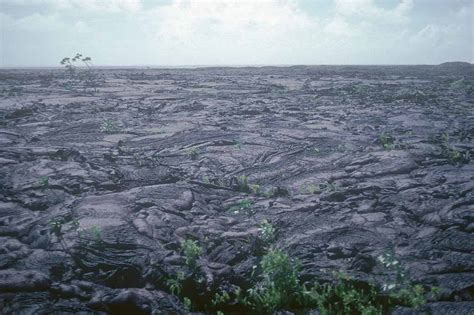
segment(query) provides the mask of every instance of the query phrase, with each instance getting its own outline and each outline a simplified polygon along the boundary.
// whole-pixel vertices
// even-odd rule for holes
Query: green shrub
[[[469,163],[471,159],[471,155],[469,150],[459,150],[452,147],[448,147],[447,145],[442,145],[442,156],[447,159],[449,163],[453,165],[460,164],[467,164]]]
[[[270,244],[275,238],[276,229],[275,228],[269,221],[265,219],[259,224],[258,233],[259,238],[266,244]]]
[[[300,263],[281,250],[277,249],[271,249],[262,258],[259,265],[260,268],[254,267],[254,272],[259,271],[259,281],[249,289],[245,291],[235,285],[233,290],[228,287],[214,295],[210,303],[204,306],[206,311],[222,312],[222,310],[241,313],[264,314],[271,314],[279,310],[290,310],[317,309],[320,315],[341,314],[380,315],[389,313],[394,306],[399,305],[418,307],[426,302],[423,287],[419,285],[413,285],[409,280],[407,271],[403,269],[399,261],[391,254],[380,255],[378,261],[386,268],[395,272],[395,277],[383,285],[381,289],[373,284],[357,281],[342,273],[335,273],[335,278],[329,282],[308,285],[300,282]],[[439,291],[435,287],[430,294],[435,294]],[[189,246],[195,248],[195,244]]]
[[[63,233],[62,229],[64,221],[63,218],[54,218],[56,219],[51,219],[49,223],[51,227],[51,232],[58,237],[61,237]]]
[[[321,315],[332,314],[361,314],[368,315],[383,314],[383,308],[377,300],[378,297],[377,292],[373,286],[365,289],[357,288],[351,283],[344,280],[339,280],[339,282],[335,284],[326,283],[321,285],[319,283],[309,290],[303,290],[302,304],[313,307],[317,307]]]
[[[299,262],[291,258],[285,253],[277,249],[271,249],[262,259],[260,265],[262,272],[262,281],[256,286],[248,290],[248,295],[244,300],[249,307],[257,311],[264,312],[271,312],[276,310],[290,307],[294,302],[297,295],[300,290],[299,279]]]
[[[120,130],[119,125],[118,127],[117,123],[110,119],[105,119],[100,127],[100,131],[104,133],[112,133],[119,132]]]
[[[256,195],[259,195],[260,191],[260,185],[256,184],[251,184],[247,186],[249,187],[249,188],[252,193]]]
[[[182,284],[181,284],[184,279],[184,273],[182,272],[178,272],[178,274],[174,277],[169,278],[166,280],[166,284],[168,287],[172,295],[178,296],[181,294],[182,288]]]
[[[38,183],[41,187],[45,188],[49,187],[49,177],[47,176],[41,176]]]
[[[384,292],[388,293],[392,304],[400,304],[410,306],[416,308],[426,303],[426,300],[424,296],[424,288],[420,285],[414,285],[410,282],[408,271],[404,269],[400,262],[395,257],[392,253],[388,252],[378,256],[378,261],[386,268],[394,272],[395,276],[391,279],[387,279],[382,288]]]
[[[220,292],[222,293],[215,293],[214,297],[211,302],[213,306],[225,305],[227,303],[231,300],[231,298],[228,292],[224,291]]]
[[[185,260],[186,264],[191,270],[195,271],[197,267],[197,261],[200,256],[202,253],[202,249],[199,245],[197,241],[191,240],[186,240],[181,243],[181,249],[185,256]]]
[[[390,135],[385,133],[383,133],[379,135],[378,140],[385,150],[390,150],[395,148],[394,138]]]
[[[272,187],[271,187],[267,189],[263,192],[263,195],[267,198],[272,198],[275,194],[275,189]]]
[[[243,199],[238,203],[229,208],[229,212],[230,211],[235,214],[243,213],[249,217],[253,216],[255,213],[255,209],[251,206],[253,205],[253,201],[248,199]]]
[[[199,150],[196,148],[191,148],[187,150],[186,155],[192,160],[196,160],[199,155]]]
[[[239,190],[243,192],[249,192],[250,190],[250,188],[248,182],[248,177],[245,175],[243,175],[238,178],[238,182]]]

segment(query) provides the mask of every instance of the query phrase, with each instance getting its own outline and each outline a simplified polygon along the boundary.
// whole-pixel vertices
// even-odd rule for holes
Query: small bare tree
[[[102,82],[98,76],[93,69],[92,64],[92,59],[79,53],[78,53],[72,58],[67,57],[63,58],[59,63],[64,66],[69,77],[68,81],[66,83],[67,86],[72,89],[79,87],[82,87],[84,92],[86,92],[88,88],[93,88],[93,92],[97,92],[98,85]],[[81,69],[81,65],[84,69]]]

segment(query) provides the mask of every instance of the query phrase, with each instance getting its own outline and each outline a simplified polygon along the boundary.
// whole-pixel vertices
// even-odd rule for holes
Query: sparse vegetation
[[[256,195],[259,195],[260,191],[260,185],[256,184],[249,184],[248,186],[251,192]]]
[[[214,297],[211,302],[212,306],[214,307],[222,305],[224,305],[231,300],[231,298],[228,292],[224,291],[220,292],[222,293],[216,292],[218,293],[215,293]]]
[[[270,198],[274,196],[275,195],[275,191],[273,187],[269,187],[271,188],[267,188],[263,193],[263,194],[266,198]]]
[[[100,228],[100,227],[94,225],[94,226],[91,227],[89,231],[93,238],[97,243],[102,243],[103,241],[102,236],[102,232]]]
[[[191,148],[186,151],[186,155],[192,160],[196,160],[199,155],[199,150],[196,148]]]
[[[312,154],[317,155],[322,152],[317,148],[315,147],[313,148],[311,148],[310,151]]]
[[[234,147],[237,149],[241,149],[242,147],[242,142],[239,140],[234,140]]]
[[[330,283],[317,284],[308,291],[305,287],[301,292],[303,305],[317,307],[321,315],[340,314],[355,314],[374,315],[383,314],[384,307],[379,300],[378,292],[375,287],[371,285],[361,286],[357,286],[351,282],[351,278],[343,275],[336,275],[336,282]]]
[[[154,167],[158,165],[160,165],[160,156],[153,154],[147,154],[146,152],[142,151],[138,151],[133,154],[133,158],[138,166],[142,167],[143,166]]]
[[[247,305],[252,309],[261,312],[269,313],[275,310],[291,307],[300,291],[299,274],[299,263],[295,260],[291,259],[288,255],[280,250],[275,249],[270,251],[262,259],[260,266],[262,270],[262,281],[253,288],[248,290],[248,296],[244,299]]]
[[[120,131],[120,128],[117,123],[110,119],[105,119],[100,127],[100,131],[104,133],[115,133]]]
[[[253,216],[255,214],[255,210],[253,207],[253,201],[248,199],[242,199],[238,204],[234,205],[228,209],[233,213],[236,214],[242,213],[249,217]]]
[[[51,228],[51,232],[58,237],[61,237],[63,233],[62,229],[64,221],[63,218],[59,217],[61,218],[56,218],[51,220],[50,223]]]
[[[446,145],[442,145],[442,156],[447,159],[449,163],[454,165],[459,164],[467,164],[471,161],[471,156],[470,151],[466,150],[459,150],[453,147],[450,147]]]
[[[395,139],[391,135],[386,133],[383,133],[379,135],[378,140],[385,150],[391,150],[395,148],[395,142],[394,144]]]
[[[185,261],[187,266],[193,271],[197,270],[198,265],[197,260],[198,262],[198,259],[202,253],[202,248],[197,241],[188,239],[184,240],[181,244],[181,249],[185,257]]]
[[[414,307],[418,307],[426,303],[424,296],[424,290],[422,286],[418,285],[412,285],[410,281],[408,272],[402,266],[400,262],[396,259],[392,253],[388,252],[378,257],[379,262],[387,269],[395,272],[395,277],[392,279],[387,279],[387,282],[383,286],[383,291],[388,293],[390,298],[393,300],[393,304],[402,304]]]
[[[452,138],[449,133],[445,132],[438,137],[442,140],[440,145],[441,149],[441,156],[446,159],[447,159],[450,164],[455,165],[462,164],[466,164],[470,163],[471,159],[471,153],[468,149],[462,150],[464,149],[459,149],[453,146],[450,142]],[[458,138],[460,142],[470,139],[470,133],[463,130],[458,132]]]
[[[260,272],[260,281],[253,287],[244,292],[238,288],[231,292],[224,291],[215,294],[211,304],[213,309],[221,309],[227,305],[239,304],[244,308],[260,314],[270,314],[276,311],[285,309],[290,310],[309,308],[318,310],[320,314],[328,315],[333,314],[347,314],[380,315],[385,314],[396,305],[403,305],[417,308],[426,303],[424,290],[422,286],[412,284],[407,277],[407,272],[401,267],[400,263],[389,254],[385,254],[379,257],[379,260],[385,268],[396,270],[395,283],[384,284],[382,290],[372,283],[358,282],[348,275],[341,272],[334,273],[334,280],[330,282],[317,283],[312,286],[306,283],[301,283],[300,276],[300,261],[291,258],[285,253],[278,249],[271,249],[267,254],[263,256],[259,266]],[[438,288],[433,288],[430,294],[436,294]]]
[[[192,309],[192,303],[191,299],[187,298],[189,297],[184,297],[183,300],[183,304],[186,310],[186,311],[190,312]]]
[[[259,236],[259,237],[264,243],[269,244],[274,241],[276,232],[276,228],[267,220],[265,218],[259,225],[259,230],[258,228]]]
[[[248,177],[246,175],[242,175],[238,178],[238,182],[239,190],[243,192],[249,192],[250,188],[248,182]]]
[[[185,278],[185,276],[183,272],[178,272],[176,276],[177,277],[172,277],[167,279],[166,281],[166,285],[167,285],[171,293],[172,294],[178,296],[181,294],[182,288],[182,282]]]
[[[321,191],[320,186],[321,185],[310,184],[306,184],[308,185],[304,185],[299,188],[300,193],[305,194],[313,194],[317,193]]]
[[[38,182],[39,186],[41,186],[43,188],[48,188],[49,186],[49,177],[47,176],[41,176]]]
[[[78,88],[82,88],[85,93],[88,88],[92,88],[94,92],[97,92],[97,88],[101,81],[99,77],[94,71],[92,67],[92,59],[79,53],[77,53],[73,58],[66,57],[61,60],[60,64],[65,67],[66,72],[68,76],[68,80],[65,82],[65,86],[70,89],[74,90]]]
[[[474,81],[472,80],[468,80],[463,78],[452,82],[450,85],[450,89],[454,90],[455,91],[460,91],[470,94],[474,93]]]
[[[118,69],[96,70],[107,75],[108,85],[95,95],[81,93],[84,84],[77,81],[88,67],[67,67],[63,69],[1,70],[0,90],[11,96],[1,99],[5,106],[0,111],[0,141],[4,147],[0,162],[4,217],[0,219],[4,242],[0,247],[0,261],[6,264],[1,277],[10,276],[14,283],[37,269],[39,284],[18,284],[21,300],[9,293],[5,313],[42,312],[64,308],[77,313],[91,306],[98,312],[132,311],[213,314],[388,314],[400,305],[405,313],[430,311],[439,302],[456,302],[470,298],[461,274],[470,268],[464,241],[470,230],[470,186],[474,132],[471,123],[472,101],[454,81],[469,75],[470,66],[460,72],[429,70],[430,66],[409,67],[295,67],[176,69]],[[393,97],[393,103],[383,104],[384,95],[394,95],[403,88],[423,90],[421,105]],[[285,93],[269,94],[265,77],[272,75],[290,87]],[[387,253],[378,256],[384,246],[394,246],[403,256]],[[19,305],[32,296],[36,304]],[[69,81],[72,93],[60,87]],[[439,283],[443,292],[429,286]],[[439,101],[426,96],[435,93]],[[411,276],[407,267],[414,266]]]

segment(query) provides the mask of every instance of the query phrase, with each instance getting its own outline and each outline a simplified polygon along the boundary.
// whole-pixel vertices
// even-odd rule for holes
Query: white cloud
[[[37,13],[18,19],[14,19],[6,15],[2,16],[2,20],[6,28],[10,30],[20,31],[37,32],[54,32],[61,28],[65,30],[68,26],[68,24],[61,20],[58,16],[54,15],[45,15]]]
[[[354,31],[350,24],[346,22],[346,20],[340,17],[336,17],[332,19],[324,26],[324,31],[329,34],[337,36],[350,36],[354,34]]]
[[[9,3],[21,6],[32,5],[43,5],[48,6],[54,10],[69,10],[73,9],[97,11],[117,12],[122,11],[137,11],[141,9],[141,0],[12,0],[6,0],[6,3]]]
[[[244,31],[263,31],[273,33],[284,29],[288,30],[301,29],[312,26],[313,22],[307,15],[298,9],[295,1],[289,0],[274,0],[234,1],[230,0],[210,1],[177,0],[169,5],[159,7],[151,12],[151,17],[156,18],[159,38],[178,38],[183,39],[201,32],[208,32],[209,35],[224,34],[231,36],[239,35]]]
[[[143,22],[144,28],[152,31],[159,50],[167,52],[162,54],[162,58],[180,63],[178,60],[186,60],[185,63],[195,62],[208,64],[217,62],[226,63],[283,63],[285,58],[289,56],[292,49],[308,45],[312,35],[322,32],[318,20],[309,16],[299,9],[297,1],[291,0],[270,0],[238,1],[226,0],[215,1],[177,0],[168,5],[160,6],[146,13]]]
[[[400,0],[396,6],[390,9],[383,8],[377,5],[374,0],[335,0],[335,6],[336,14],[346,17],[353,17],[366,20],[376,20],[380,23],[404,23],[408,21],[408,15],[413,7],[413,0]]]
[[[449,59],[472,59],[472,51],[467,46],[472,43],[472,6],[463,4],[454,7],[448,12],[437,13],[420,23],[415,13],[427,2],[414,2],[410,0],[398,0],[391,6],[376,0],[336,0],[324,3],[325,11],[320,2],[302,4],[302,0],[171,0],[167,2],[144,2],[152,0],[15,0],[15,4],[26,6],[21,14],[1,15],[4,39],[16,45],[6,45],[4,51],[6,63],[21,64],[15,49],[23,47],[29,38],[39,38],[35,45],[44,52],[49,64],[55,64],[58,58],[57,45],[61,45],[60,55],[80,51],[92,55],[97,64],[287,64],[400,63],[432,63]],[[41,10],[37,10],[32,4],[42,4]]]

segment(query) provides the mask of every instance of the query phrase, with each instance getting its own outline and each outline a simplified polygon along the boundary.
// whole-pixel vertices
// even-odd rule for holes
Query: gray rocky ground
[[[181,300],[172,295],[165,279],[184,272],[183,294],[191,298],[197,311],[225,286],[251,287],[253,270],[263,253],[258,226],[265,218],[277,229],[273,245],[300,260],[304,281],[325,280],[332,271],[343,271],[358,280],[382,284],[390,272],[378,263],[377,257],[391,251],[416,283],[441,289],[419,310],[397,309],[397,313],[474,314],[474,166],[470,155],[474,154],[473,66],[464,66],[231,68],[185,69],[97,69],[103,81],[84,89],[77,82],[68,82],[62,70],[0,70],[0,300],[0,314],[44,314],[135,313],[178,314],[186,312]],[[205,277],[199,282],[190,277],[180,245],[186,239],[196,240],[204,250],[197,264]]]

